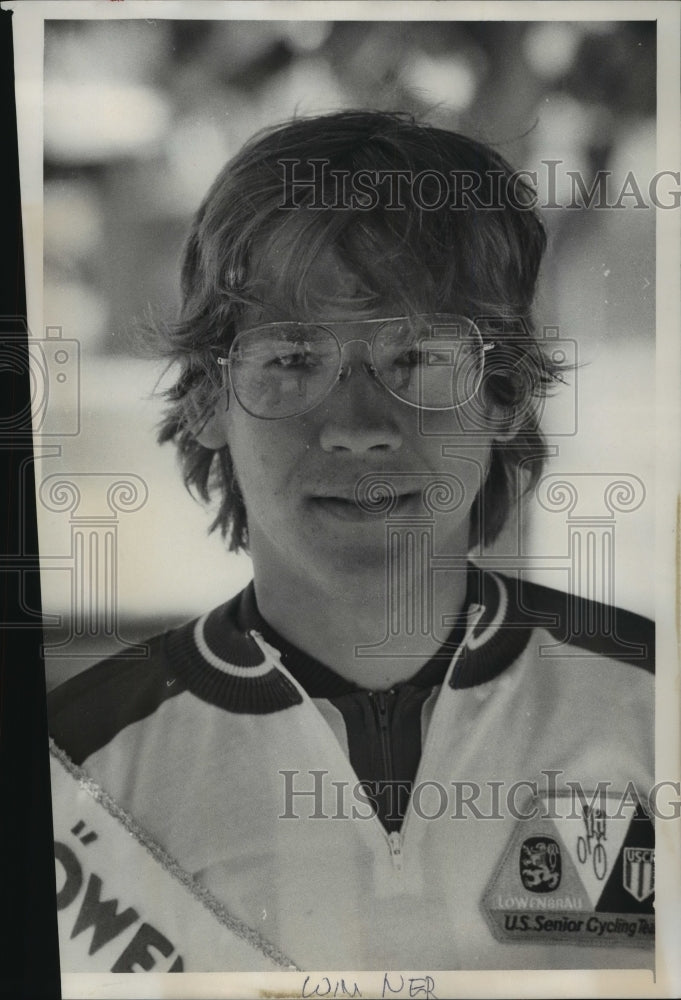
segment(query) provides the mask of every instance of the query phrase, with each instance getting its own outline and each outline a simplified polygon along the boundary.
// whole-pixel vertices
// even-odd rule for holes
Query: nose
[[[374,378],[370,364],[365,362],[344,366],[339,381],[320,407],[322,419],[319,435],[321,448],[327,452],[344,452],[358,454],[369,452],[390,452],[398,450],[402,443],[402,437],[394,417],[392,398]]]

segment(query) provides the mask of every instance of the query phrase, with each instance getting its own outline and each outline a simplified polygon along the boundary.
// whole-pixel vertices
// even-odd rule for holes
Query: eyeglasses
[[[485,344],[477,327],[470,319],[446,314],[421,315],[333,323],[335,328],[352,325],[374,330],[370,339],[358,338],[341,342],[330,326],[314,323],[284,322],[272,323],[242,331],[235,338],[226,357],[217,357],[218,364],[226,367],[234,394],[246,412],[261,419],[278,419],[302,414],[318,405],[341,379],[351,374],[351,366],[344,363],[344,351],[352,344],[365,344],[370,362],[362,364],[366,371],[393,396],[408,405],[427,410],[450,410],[461,406],[474,396],[481,384],[485,353],[495,347],[492,343]]]

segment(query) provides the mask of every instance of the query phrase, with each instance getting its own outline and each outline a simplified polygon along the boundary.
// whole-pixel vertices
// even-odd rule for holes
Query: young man
[[[533,334],[531,307],[546,239],[527,183],[502,158],[480,143],[397,114],[342,112],[288,123],[256,137],[221,172],[196,215],[183,258],[181,318],[161,333],[162,347],[179,372],[159,439],[176,442],[188,486],[220,502],[214,526],[253,559],[253,584],[197,621],[150,641],[145,664],[117,657],[86,671],[53,693],[50,720],[60,762],[221,924],[220,931],[253,944],[253,964],[226,946],[193,961],[198,970],[256,967],[265,954],[306,969],[624,967],[651,964],[653,828],[644,807],[652,782],[651,627],[645,620],[486,570],[468,558],[497,537],[512,509],[537,482],[548,450],[537,421],[543,396],[562,376]],[[94,925],[90,955],[114,934],[101,915],[111,873],[84,890],[69,878],[76,847],[60,841],[60,912],[80,904],[71,939]],[[155,965],[146,945],[109,964],[115,972]],[[182,935],[181,904],[166,904]],[[181,967],[192,967],[183,940]]]

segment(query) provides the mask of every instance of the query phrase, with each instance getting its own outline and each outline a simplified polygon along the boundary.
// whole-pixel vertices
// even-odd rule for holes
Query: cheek
[[[462,437],[454,438],[444,435],[437,440],[432,438],[427,449],[429,453],[428,466],[432,471],[432,487],[434,500],[441,496],[452,512],[455,508],[461,514],[469,511],[484,484],[490,467],[492,442],[486,439],[474,444]],[[438,490],[438,481],[442,484]]]
[[[230,449],[234,471],[247,507],[254,510],[268,497],[282,494],[296,464],[296,454],[300,447],[277,422],[262,421],[240,414],[231,419],[228,425],[227,442]]]

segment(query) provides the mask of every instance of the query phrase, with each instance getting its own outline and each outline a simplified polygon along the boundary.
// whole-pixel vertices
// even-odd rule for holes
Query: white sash
[[[266,971],[297,967],[253,930],[229,915],[221,904],[157,845],[109,796],[52,743],[51,762],[60,957],[62,972],[91,972],[176,971],[213,972]]]

